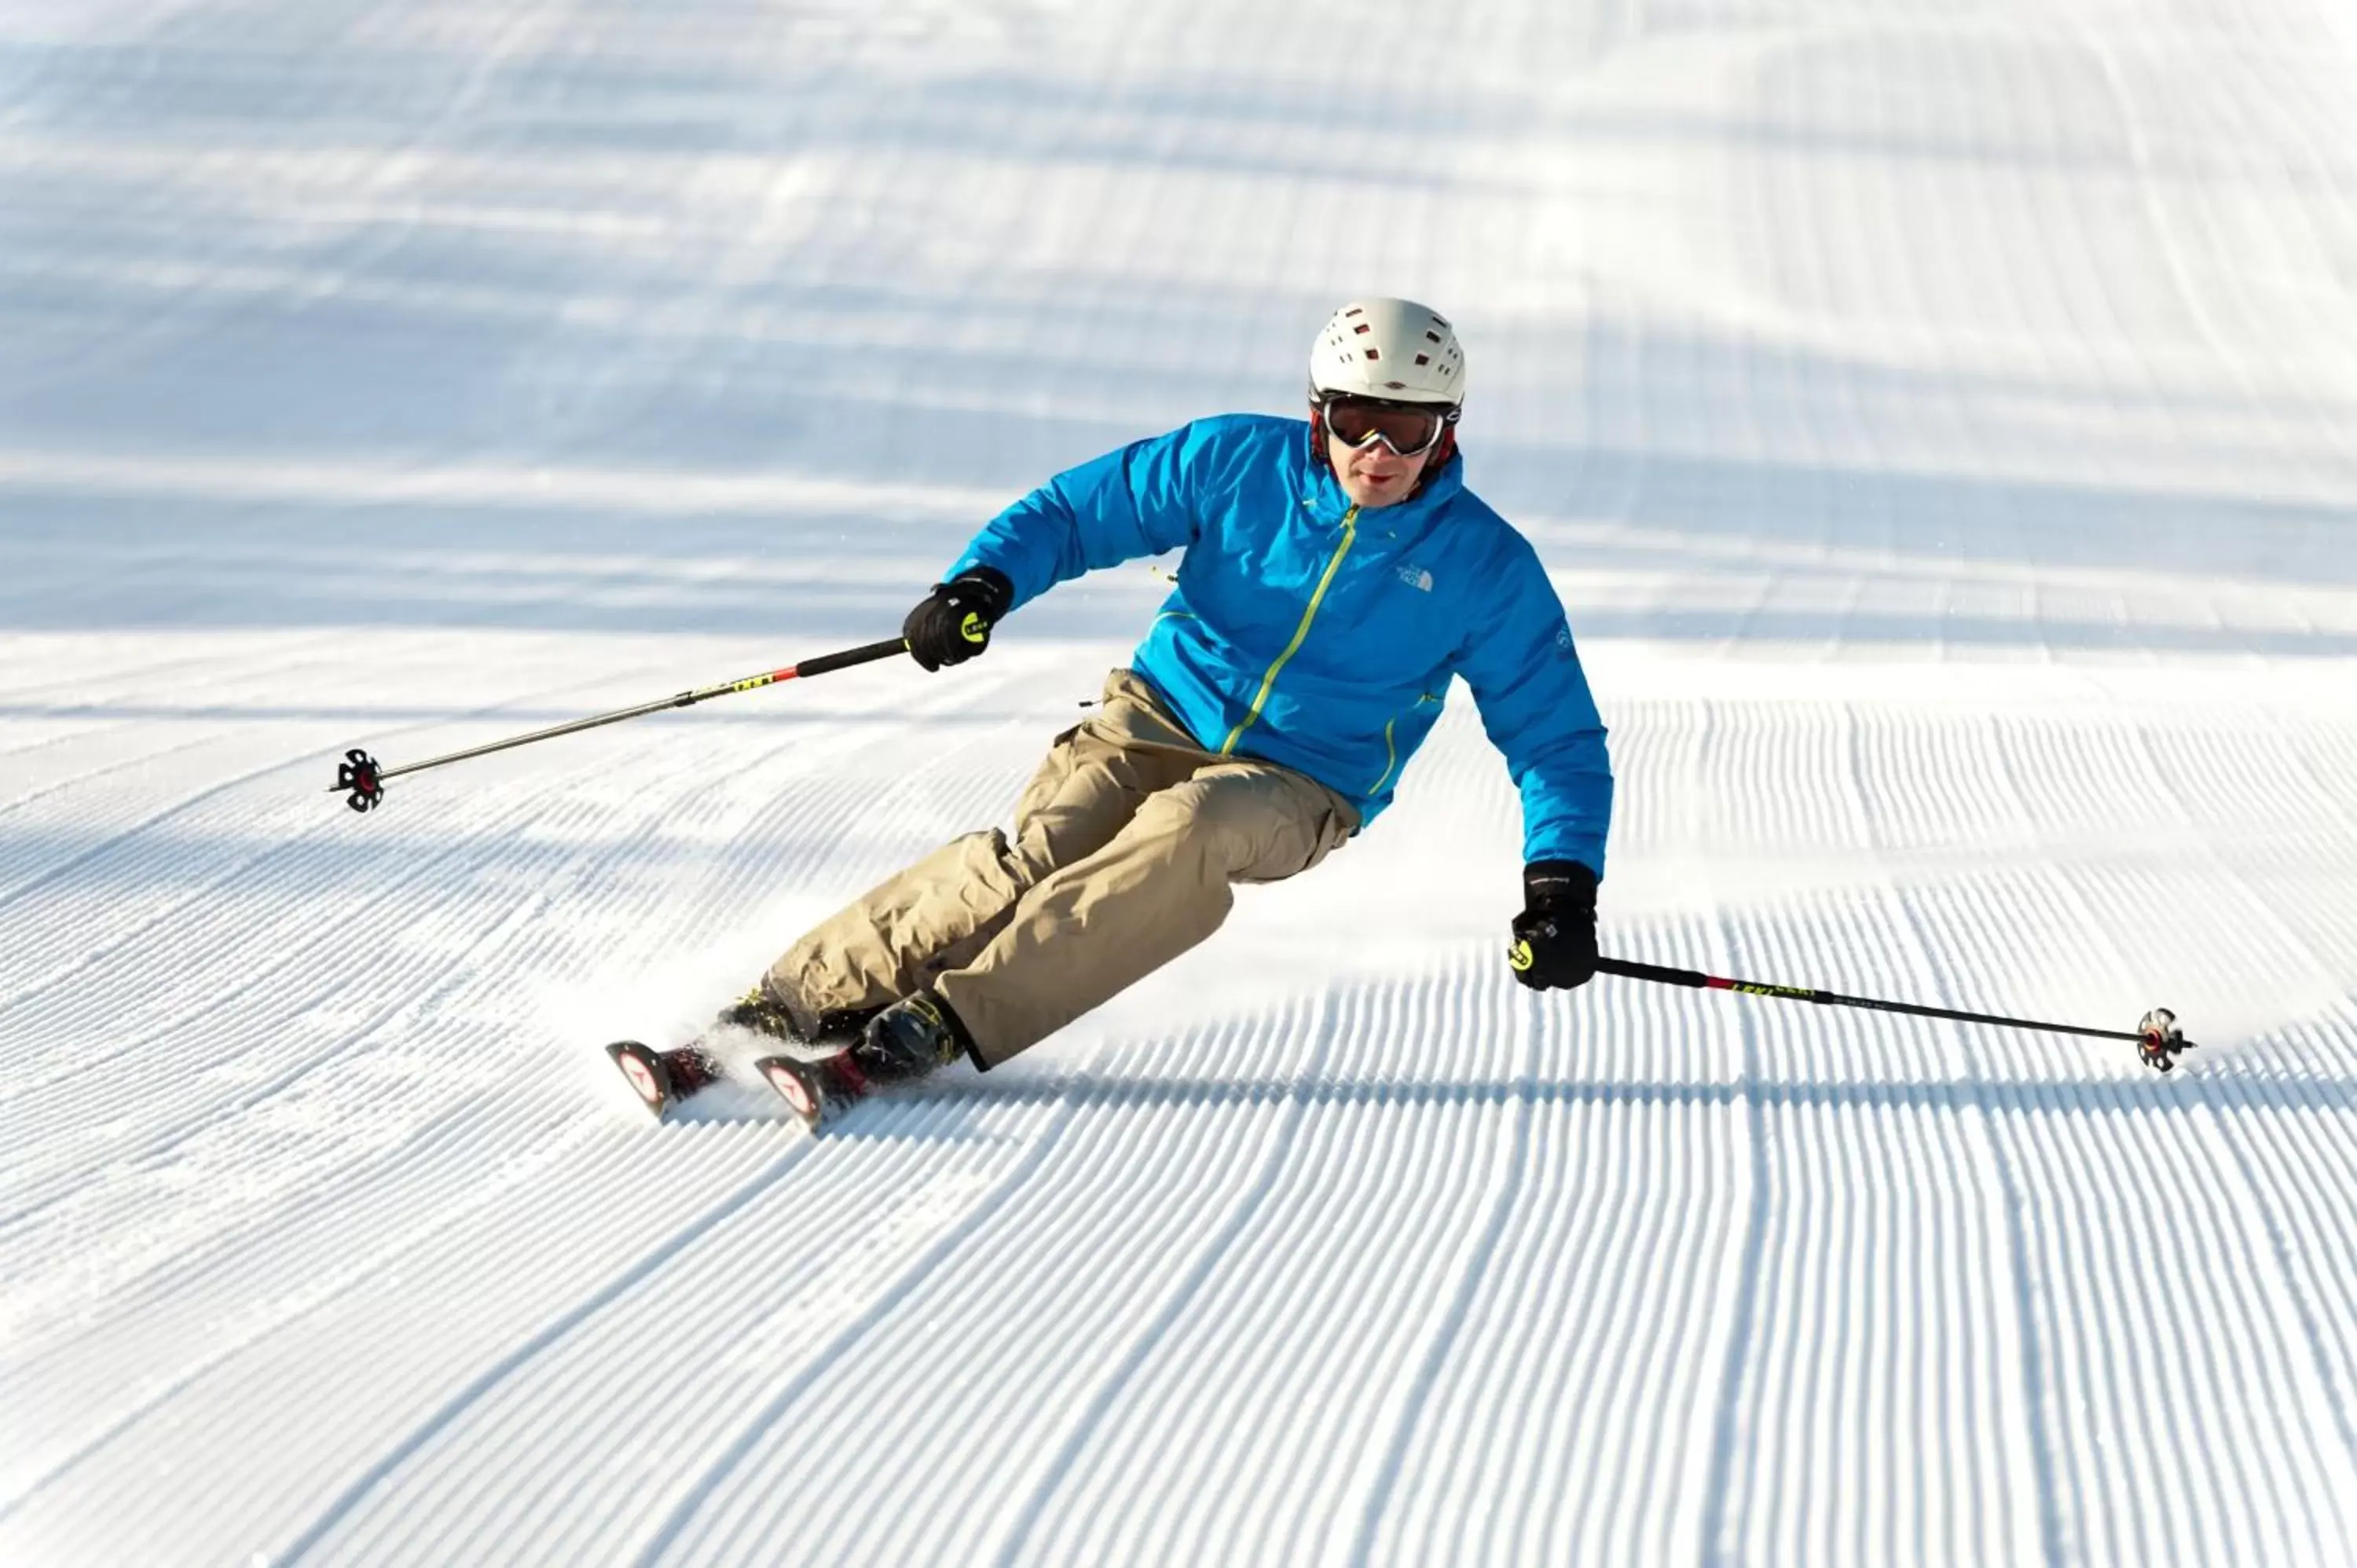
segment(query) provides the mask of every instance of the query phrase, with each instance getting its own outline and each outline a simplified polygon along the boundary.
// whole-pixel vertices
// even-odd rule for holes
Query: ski
[[[641,1042],[626,1040],[610,1043],[604,1048],[630,1088],[656,1120],[662,1120],[676,1094],[671,1075],[660,1054]]]
[[[722,1077],[721,1068],[699,1040],[664,1053],[632,1039],[608,1044],[605,1050],[640,1100],[658,1121],[664,1120],[671,1106],[694,1094]]]
[[[754,1069],[813,1135],[818,1133],[868,1092],[868,1080],[852,1061],[847,1050],[809,1060],[788,1055],[769,1055],[755,1061]]]

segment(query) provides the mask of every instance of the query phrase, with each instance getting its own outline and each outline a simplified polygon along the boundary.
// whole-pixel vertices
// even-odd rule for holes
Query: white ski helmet
[[[1309,377],[1313,398],[1340,392],[1392,401],[1462,405],[1466,371],[1461,349],[1450,323],[1427,306],[1394,296],[1351,301],[1336,311],[1318,333],[1310,356]]]

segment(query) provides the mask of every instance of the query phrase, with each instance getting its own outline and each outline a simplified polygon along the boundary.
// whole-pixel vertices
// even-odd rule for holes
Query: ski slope
[[[2295,1],[1477,0],[1439,6],[1002,0],[0,0],[0,1560],[9,1563],[2344,1563],[2357,1558],[2357,62],[2347,9]],[[1308,878],[1245,892],[1222,937],[1000,1072],[956,1069],[812,1142],[748,1089],[659,1129],[627,1104],[596,1046],[623,1032],[681,1038],[816,917],[949,835],[992,823],[1160,599],[1143,566],[1061,588],[954,673],[875,665],[398,780],[365,819],[325,791],[348,746],[396,764],[888,636],[976,525],[1049,472],[1204,412],[1297,407],[1309,336],[1341,297],[1422,296],[1458,319],[1469,352],[1469,481],[1537,542],[1570,608],[1620,773],[1604,946],[1655,963],[2122,1029],[2165,1004],[2201,1045],[2163,1079],[2124,1046],[1602,981],[1569,996],[1524,993],[1500,961],[1519,885],[1517,802],[1462,691],[1384,820]]]

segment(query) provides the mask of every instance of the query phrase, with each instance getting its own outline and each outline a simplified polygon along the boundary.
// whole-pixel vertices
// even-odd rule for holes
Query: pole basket
[[[2192,1048],[2193,1043],[2185,1039],[2177,1025],[2174,1013],[2165,1008],[2156,1008],[2148,1011],[2138,1026],[2140,1058],[2147,1065],[2161,1072],[2172,1070],[2178,1052]]]
[[[339,765],[335,790],[348,792],[347,805],[354,811],[366,813],[381,802],[383,793],[378,762],[362,749],[355,748],[347,752],[345,760]]]

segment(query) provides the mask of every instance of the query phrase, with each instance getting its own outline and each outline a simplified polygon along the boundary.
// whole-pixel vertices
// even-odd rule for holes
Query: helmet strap
[[[1435,476],[1458,456],[1457,428],[1455,421],[1446,424],[1440,437],[1429,453],[1416,485],[1406,499],[1412,500],[1420,496]]]

